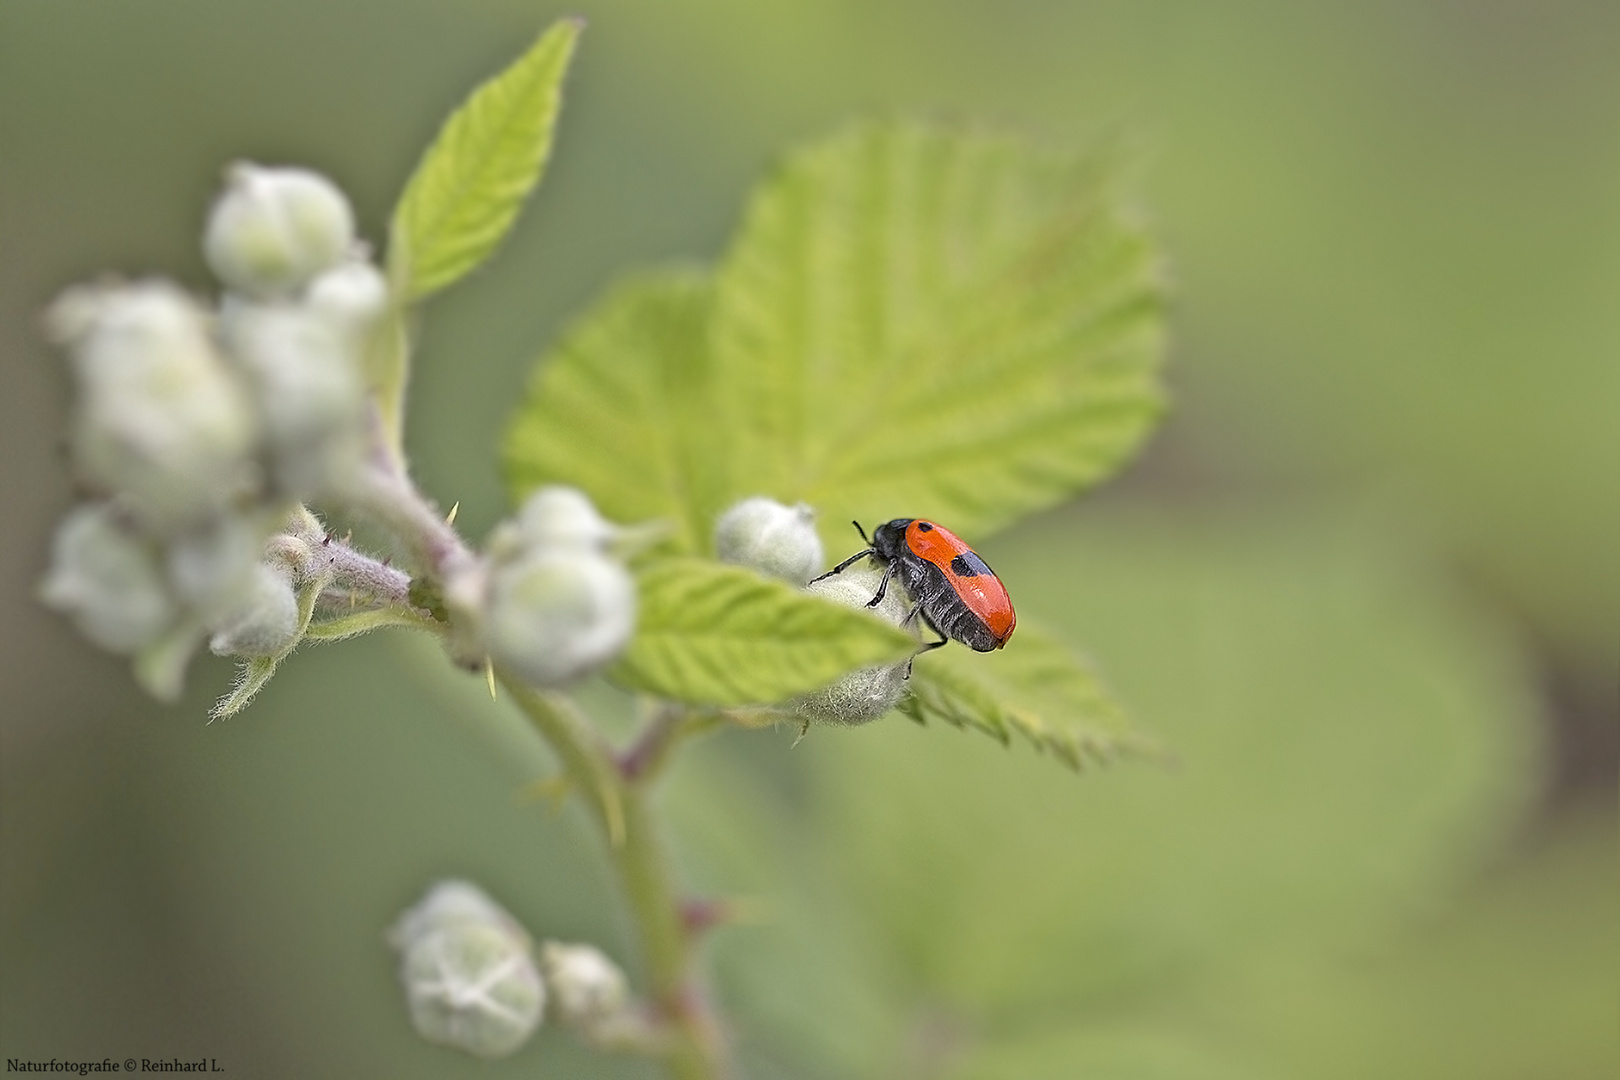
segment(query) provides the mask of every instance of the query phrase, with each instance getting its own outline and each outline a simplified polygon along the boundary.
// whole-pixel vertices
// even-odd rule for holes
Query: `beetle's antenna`
[[[852,525],[856,528],[863,541],[869,546],[871,546],[871,542],[864,530],[858,521],[852,521]]]

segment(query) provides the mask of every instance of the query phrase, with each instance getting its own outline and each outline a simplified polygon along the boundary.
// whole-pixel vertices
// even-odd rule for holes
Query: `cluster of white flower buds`
[[[784,580],[833,602],[863,609],[876,593],[884,569],[871,563],[857,564],[836,575],[812,581],[824,563],[823,548],[816,530],[813,510],[803,503],[789,507],[768,498],[754,497],[739,502],[722,515],[717,524],[715,538],[716,553],[722,561],[745,566]],[[847,725],[861,724],[877,719],[898,704],[908,690],[910,659],[892,665],[856,670],[827,687],[794,700],[788,709],[805,720]],[[878,607],[866,609],[897,626],[905,625],[909,610],[901,588],[890,587]]]
[[[635,587],[626,568],[610,549],[622,531],[602,518],[585,494],[568,487],[550,486],[533,491],[515,517],[496,528],[488,544],[488,564],[474,594],[460,599],[462,618],[482,616],[482,645],[493,660],[535,686],[562,686],[600,667],[623,650],[635,629]]]
[[[423,1038],[485,1058],[504,1058],[519,1049],[539,1027],[549,1001],[554,1022],[571,1029],[593,1045],[612,1046],[647,1037],[650,1031],[645,1013],[631,997],[623,970],[593,945],[545,942],[537,966],[530,937],[519,923],[481,889],[467,881],[447,880],[435,885],[397,920],[388,938],[401,957],[400,972],[412,1024]]]
[[[271,655],[288,645],[298,630],[294,577],[286,563],[265,556],[265,543],[299,501],[343,490],[361,469],[368,437],[365,356],[388,302],[387,284],[356,239],[353,214],[343,194],[329,180],[306,170],[237,164],[210,215],[204,245],[207,261],[227,290],[212,314],[179,287],[162,279],[77,286],[66,291],[46,313],[46,331],[69,355],[78,386],[70,442],[76,475],[93,500],[68,515],[55,539],[52,567],[40,590],[45,602],[69,615],[93,642],[115,652],[138,655],[137,669],[150,689],[164,697],[177,695],[186,658],[205,637],[217,653]]]

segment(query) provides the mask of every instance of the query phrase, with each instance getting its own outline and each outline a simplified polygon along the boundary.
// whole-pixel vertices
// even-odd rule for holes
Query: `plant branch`
[[[422,494],[406,474],[384,467],[372,466],[348,494],[354,506],[393,532],[406,543],[412,556],[426,574],[445,584],[477,564],[477,557],[436,506]]]
[[[500,672],[501,681],[556,753],[579,791],[596,795],[586,801],[608,837],[610,852],[640,940],[649,986],[649,996],[661,1017],[669,1024],[672,1037],[665,1051],[665,1062],[674,1080],[720,1080],[727,1075],[721,1034],[695,972],[694,936],[689,933],[645,785],[626,776],[617,757],[566,697],[536,690]],[[656,731],[674,725],[655,718]]]
[[[615,757],[620,777],[628,784],[646,784],[656,777],[675,746],[691,737],[713,730],[723,724],[724,718],[716,713],[694,711],[678,705],[665,704],[658,707],[634,741]]]

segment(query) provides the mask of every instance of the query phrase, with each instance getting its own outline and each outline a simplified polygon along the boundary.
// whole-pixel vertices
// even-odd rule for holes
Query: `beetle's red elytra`
[[[1006,589],[988,565],[961,538],[929,520],[897,518],[876,527],[870,540],[858,522],[853,523],[869,546],[844,560],[817,580],[837,574],[869,555],[884,565],[884,573],[869,608],[883,600],[891,578],[897,574],[914,605],[905,622],[919,618],[942,637],[926,646],[925,651],[957,640],[982,653],[1002,648],[1013,633],[1017,619]]]

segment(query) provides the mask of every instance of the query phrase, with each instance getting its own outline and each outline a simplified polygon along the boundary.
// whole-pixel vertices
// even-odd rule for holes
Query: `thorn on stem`
[[[743,897],[697,898],[684,901],[680,904],[680,915],[683,927],[689,935],[695,938],[719,926],[761,922],[764,918],[761,902],[757,898]]]
[[[519,794],[520,801],[546,801],[550,803],[551,812],[555,814],[560,812],[573,788],[573,782],[566,772],[536,781],[524,787]]]
[[[729,921],[729,906],[725,900],[709,898],[686,900],[680,906],[680,914],[683,927],[691,937],[698,937],[716,926]]]

